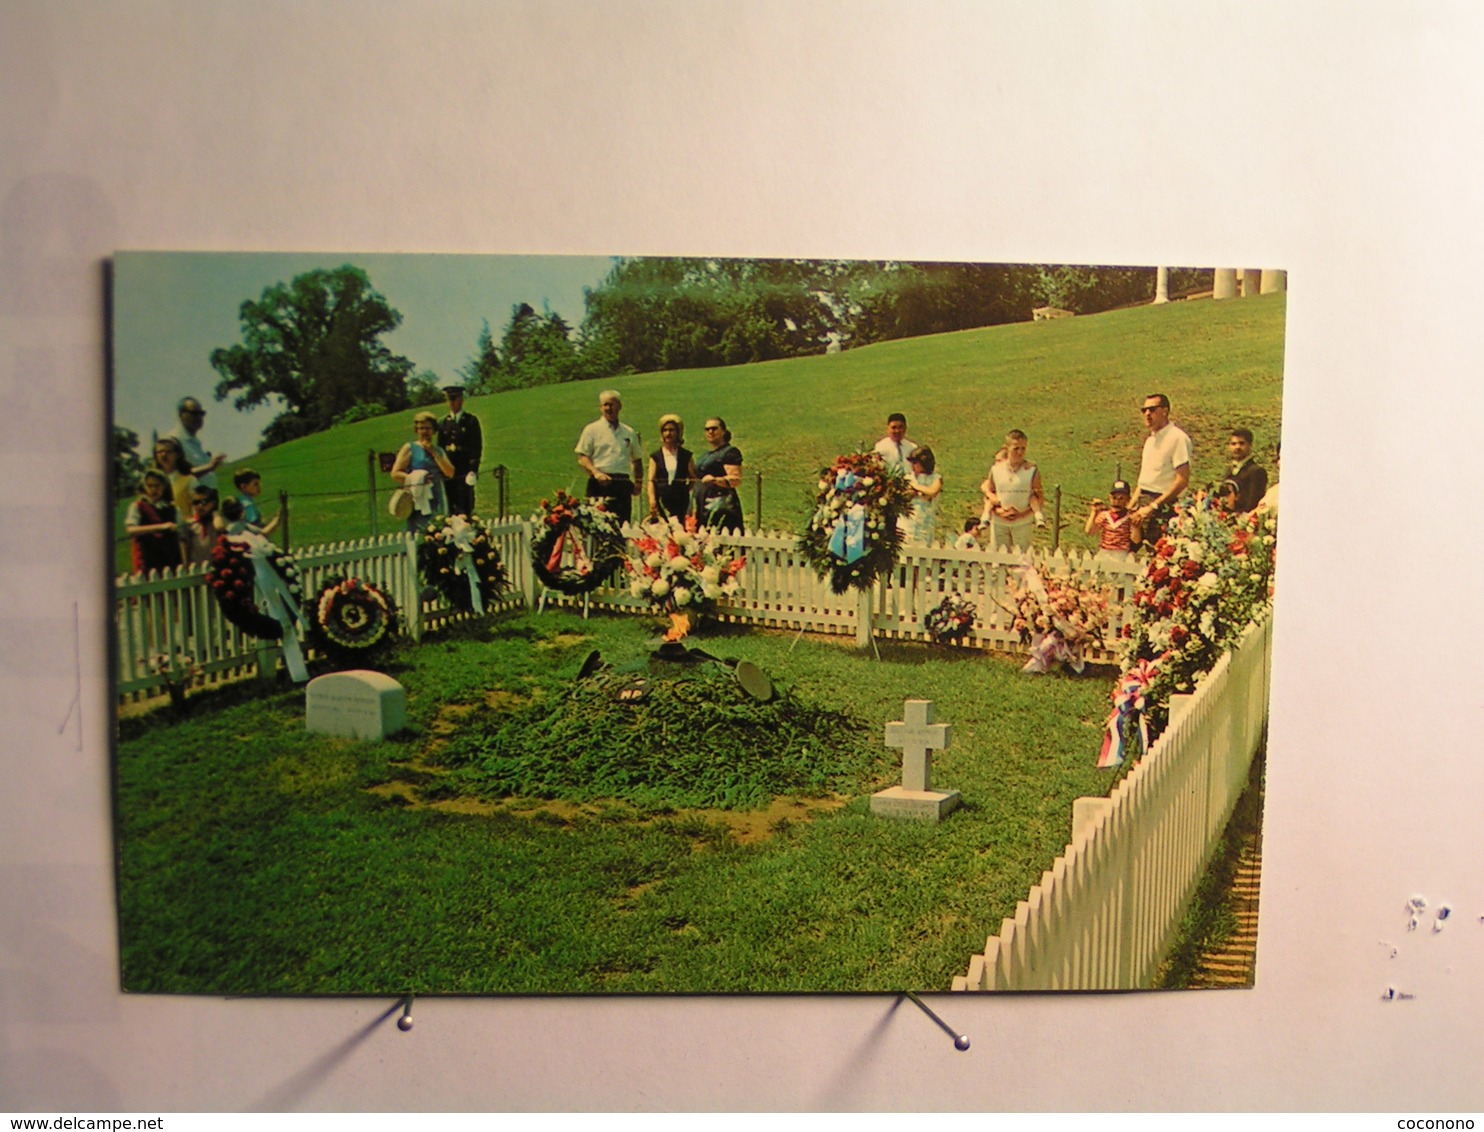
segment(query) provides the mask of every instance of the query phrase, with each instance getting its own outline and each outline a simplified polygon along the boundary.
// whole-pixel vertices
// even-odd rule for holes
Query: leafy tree
[[[586,311],[580,339],[586,372],[607,374],[735,364],[823,352],[833,328],[833,314],[819,283],[827,267],[813,261],[679,258],[658,257],[619,260],[599,287],[585,291]]]
[[[469,393],[477,395],[495,392],[498,387],[500,368],[500,357],[492,335],[488,320],[484,320],[475,356],[457,371]]]
[[[512,307],[512,314],[504,329],[499,346],[495,345],[487,320],[480,335],[477,353],[459,371],[470,391],[483,393],[577,380],[590,375],[583,365],[583,358],[570,327],[560,315],[545,306],[539,315],[530,304],[522,302]]]
[[[428,370],[422,370],[409,379],[407,386],[409,401],[412,406],[423,406],[437,404],[443,400],[442,383],[435,372]]]
[[[333,424],[337,426],[386,415],[388,411],[386,406],[379,402],[364,402],[353,406],[337,417]]]
[[[545,307],[539,316],[528,303],[520,303],[512,309],[512,316],[504,331],[499,352],[503,372],[511,389],[569,381],[578,376],[578,356],[569,325],[556,313]]]
[[[113,485],[115,498],[124,498],[132,495],[138,490],[140,479],[146,468],[138,449],[140,438],[136,432],[115,424],[113,428]]]
[[[211,352],[210,361],[221,376],[214,393],[219,401],[235,393],[234,406],[243,409],[277,399],[285,408],[263,433],[262,447],[327,428],[355,404],[378,401],[390,412],[409,406],[407,379],[414,366],[407,358],[392,353],[381,339],[400,325],[402,317],[372,285],[365,271],[348,264],[334,270],[319,269],[295,277],[289,284],[277,283],[265,289],[258,301],[246,300],[240,308],[243,342]]]

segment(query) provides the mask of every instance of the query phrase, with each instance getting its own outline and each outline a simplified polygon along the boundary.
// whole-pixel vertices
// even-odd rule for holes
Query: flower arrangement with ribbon
[[[424,581],[435,588],[456,608],[481,614],[507,587],[508,580],[499,551],[486,523],[476,516],[449,515],[430,525],[420,536],[417,549],[418,567]]]
[[[282,641],[285,663],[294,682],[304,682],[308,677],[296,628],[304,623],[302,582],[294,558],[254,531],[220,537],[212,552],[212,564],[205,578],[227,620],[252,637]]]
[[[648,599],[656,608],[666,612],[705,612],[714,607],[715,600],[736,593],[740,585],[737,576],[747,561],[735,549],[723,544],[723,535],[716,529],[698,526],[694,515],[682,520],[671,516],[640,524],[625,561],[632,595]]]
[[[311,604],[311,632],[314,645],[340,662],[351,659],[363,660],[389,643],[397,624],[397,611],[394,601],[377,587],[358,578],[332,578],[319,590]]]
[[[617,517],[599,504],[558,491],[553,500],[541,499],[540,510],[533,518],[539,532],[532,546],[532,566],[536,577],[547,589],[569,595],[590,593],[607,580],[625,557],[625,541]]]
[[[1142,748],[1147,750],[1149,743],[1148,718],[1147,710],[1150,691],[1160,673],[1159,662],[1165,660],[1163,656],[1154,661],[1141,660],[1129,671],[1121,675],[1112,692],[1113,708],[1105,724],[1105,732],[1099,757],[1096,765],[1100,768],[1116,767],[1124,762],[1130,727],[1136,720],[1140,732]]]
[[[949,594],[925,616],[924,625],[933,643],[961,643],[973,630],[977,616],[977,606],[955,592]]]
[[[815,507],[799,540],[800,553],[821,578],[828,576],[834,593],[844,593],[847,588],[868,589],[880,575],[889,573],[896,566],[901,544],[898,523],[911,511],[911,493],[903,473],[886,465],[879,453],[871,452],[838,456],[833,465],[822,470],[817,487]]]
[[[1205,493],[1197,492],[1181,501],[1163,537],[1157,542],[1133,596],[1133,617],[1122,631],[1123,682],[1145,662],[1151,666],[1136,707],[1145,741],[1158,737],[1167,724],[1171,694],[1192,692],[1198,680],[1212,669],[1221,655],[1269,605],[1276,547],[1275,526],[1268,515],[1225,515]]]
[[[1065,663],[1079,674],[1084,668],[1083,650],[1088,643],[1101,640],[1109,622],[1109,595],[1106,587],[1052,574],[1043,565],[1027,563],[1017,569],[1010,579],[1010,595],[1014,603],[1012,628],[1030,648],[1030,658],[1021,671],[1036,674],[1043,674]]]

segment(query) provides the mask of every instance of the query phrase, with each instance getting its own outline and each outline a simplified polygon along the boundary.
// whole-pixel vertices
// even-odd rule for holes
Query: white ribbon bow
[[[478,572],[474,562],[474,541],[478,533],[477,529],[468,523],[463,516],[455,515],[448,520],[447,529],[454,546],[460,551],[463,568],[469,582],[472,608],[476,613],[482,615],[484,611]]]
[[[231,536],[232,540],[244,546],[247,556],[252,563],[259,602],[281,626],[285,662],[291,677],[295,683],[303,683],[309,678],[296,628],[303,623],[304,615],[287,584],[268,559],[277,549],[265,536],[245,530],[241,535]]]

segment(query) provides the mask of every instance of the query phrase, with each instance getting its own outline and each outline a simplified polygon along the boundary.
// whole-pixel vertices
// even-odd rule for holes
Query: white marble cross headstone
[[[951,724],[934,723],[933,701],[909,699],[905,701],[904,720],[887,723],[885,727],[885,743],[889,746],[903,748],[903,788],[910,791],[930,791],[932,751],[946,749],[950,746]]]

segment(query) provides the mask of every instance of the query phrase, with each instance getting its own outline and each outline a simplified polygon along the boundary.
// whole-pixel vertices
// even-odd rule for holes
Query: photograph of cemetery
[[[120,252],[111,264],[117,861],[121,982],[128,992],[222,995],[751,993],[1155,989],[1253,985],[1272,632],[1287,276],[1274,268],[683,258]]]

